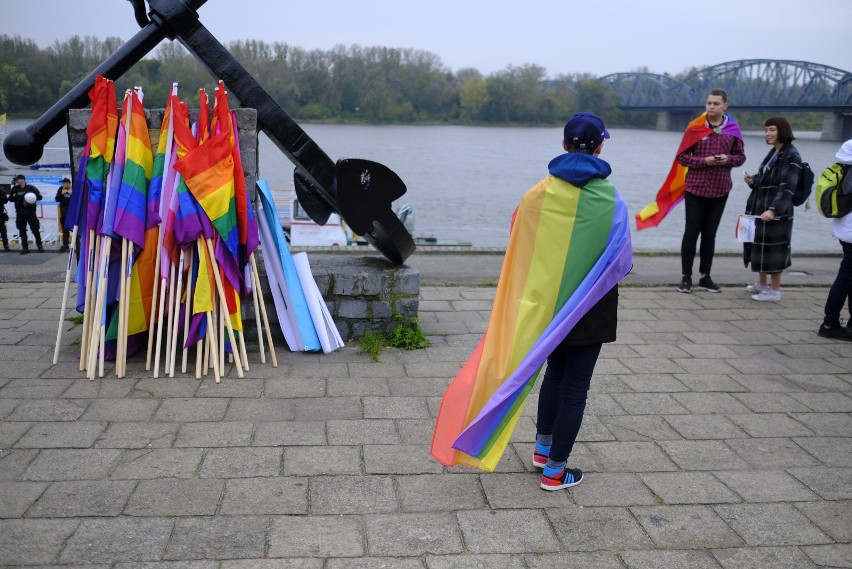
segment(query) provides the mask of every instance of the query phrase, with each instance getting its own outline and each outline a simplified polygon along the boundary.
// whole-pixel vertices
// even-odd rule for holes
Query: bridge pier
[[[665,131],[673,131],[680,132],[684,131],[689,122],[696,117],[698,113],[694,113],[687,111],[661,111],[658,115],[657,119],[656,130]]]
[[[824,115],[823,126],[820,139],[824,141],[843,141],[852,139],[852,113],[834,112],[829,112]]]

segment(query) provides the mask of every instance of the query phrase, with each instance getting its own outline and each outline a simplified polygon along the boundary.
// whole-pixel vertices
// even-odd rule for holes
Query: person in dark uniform
[[[8,203],[8,189],[4,188],[0,192],[0,238],[3,244],[4,252],[11,252],[8,242],[6,223],[9,219],[4,206]]]
[[[26,231],[28,225],[32,232],[39,252],[44,252],[40,231],[40,225],[36,211],[36,203],[43,198],[38,189],[26,183],[26,177],[20,174],[14,177],[14,184],[9,199],[15,204],[16,214],[16,223],[22,248],[21,255],[28,254],[28,240]]]
[[[66,224],[66,220],[72,192],[71,182],[69,178],[63,178],[62,185],[58,188],[55,199],[59,204],[60,215],[59,220],[62,227],[62,245],[59,252],[66,252],[69,248],[70,230]]]

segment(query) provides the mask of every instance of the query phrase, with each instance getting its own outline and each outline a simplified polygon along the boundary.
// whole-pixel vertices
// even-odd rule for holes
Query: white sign
[[[750,243],[754,241],[756,226],[756,220],[758,216],[740,214],[738,217],[736,227],[737,242]]]

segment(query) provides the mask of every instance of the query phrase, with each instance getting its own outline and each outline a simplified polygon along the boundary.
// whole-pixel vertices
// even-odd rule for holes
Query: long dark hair
[[[779,142],[783,144],[791,143],[795,138],[790,123],[786,118],[779,116],[775,117],[771,117],[764,122],[764,127],[773,126],[777,128]]]

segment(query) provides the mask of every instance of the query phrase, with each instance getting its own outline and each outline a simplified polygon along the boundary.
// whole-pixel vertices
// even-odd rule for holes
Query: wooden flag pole
[[[76,224],[73,228],[71,236],[71,245],[69,251],[69,255],[66,269],[66,273],[58,326],[55,348],[53,358],[53,365],[57,364],[58,360],[60,346],[64,320],[67,307],[67,301],[70,284],[70,280],[72,261],[74,257],[76,238],[78,227]]]
[[[221,377],[219,365],[218,361],[219,357],[216,351],[216,347],[215,336],[209,343],[211,353],[209,358],[213,363],[215,383],[220,383]],[[212,312],[207,312],[207,317],[208,331],[213,330],[214,328],[214,324]]]
[[[158,244],[155,257],[155,269],[152,294],[151,313],[148,332],[148,339],[146,363],[146,370],[151,370],[152,352],[154,344],[154,338],[155,324],[161,320],[162,316],[162,310],[159,317],[155,322],[154,311],[158,304],[158,291],[161,287],[160,278],[160,260],[161,248],[159,244],[159,238],[160,232],[158,227]]]
[[[273,344],[271,330],[268,319],[266,308],[261,294],[259,292],[258,294],[260,298],[259,304],[262,317],[267,336],[267,341],[271,358],[273,363],[273,367],[278,367],[276,352]],[[250,254],[250,262],[251,264],[253,277],[259,291],[260,281],[254,254]]]
[[[91,340],[91,298],[93,291],[95,261],[99,252],[100,237],[95,238],[95,231],[90,228],[89,235],[87,257],[86,289],[84,299],[84,312],[83,333],[81,341],[80,362],[79,371],[88,370],[87,362],[89,343]]]
[[[218,263],[215,258],[212,241],[209,237],[206,241],[209,254],[211,258],[211,263],[223,311],[227,314],[227,303],[221,278],[219,272]],[[226,327],[229,335],[229,339],[232,346],[232,352],[234,361],[239,379],[244,377],[242,366],[238,352],[233,329],[231,325],[230,318],[225,318]]]
[[[167,281],[164,279],[160,279],[160,289],[158,313],[157,323],[152,323],[152,327],[156,324],[157,330],[155,337],[156,343],[154,362],[155,364],[153,377],[157,378],[159,374],[159,367],[161,344],[162,343],[164,311],[166,293]]]
[[[264,344],[263,329],[261,325],[261,318],[259,310],[258,289],[257,283],[254,277],[253,267],[251,267],[251,272],[252,294],[256,329],[257,331],[259,347],[260,359],[261,363],[266,363],[265,349]]]
[[[128,280],[126,276],[128,260],[127,259],[127,239],[121,237],[121,249],[122,255],[121,262],[120,289],[118,311],[118,325],[116,343],[116,353],[115,366],[116,376],[120,378],[124,377],[123,372],[123,355],[126,342],[126,337],[124,325],[125,313],[127,309],[128,299],[126,295],[127,291],[127,284]]]
[[[171,343],[172,329],[174,325],[174,321],[175,317],[173,308],[174,302],[175,288],[176,268],[174,264],[170,264],[170,275],[168,291],[168,298],[167,305],[169,309],[167,320],[166,345],[164,356],[164,375],[169,374],[169,355],[171,351]],[[156,363],[159,367],[159,358]]]
[[[88,376],[90,380],[94,380],[95,373],[98,362],[98,348],[101,347],[100,351],[100,369],[102,377],[104,349],[101,346],[104,338],[103,328],[104,330],[103,316],[109,258],[109,253],[111,245],[111,237],[107,236],[103,236],[101,240],[101,249],[99,258],[98,273],[98,286],[95,310],[92,315],[93,316],[92,329],[94,342],[90,342],[89,357],[88,355],[89,371]]]
[[[174,314],[172,336],[170,343],[170,350],[167,357],[167,366],[169,377],[174,377],[175,369],[175,364],[179,331],[180,310],[182,291],[185,254],[181,248],[177,273],[177,280],[175,296],[173,307]]]

